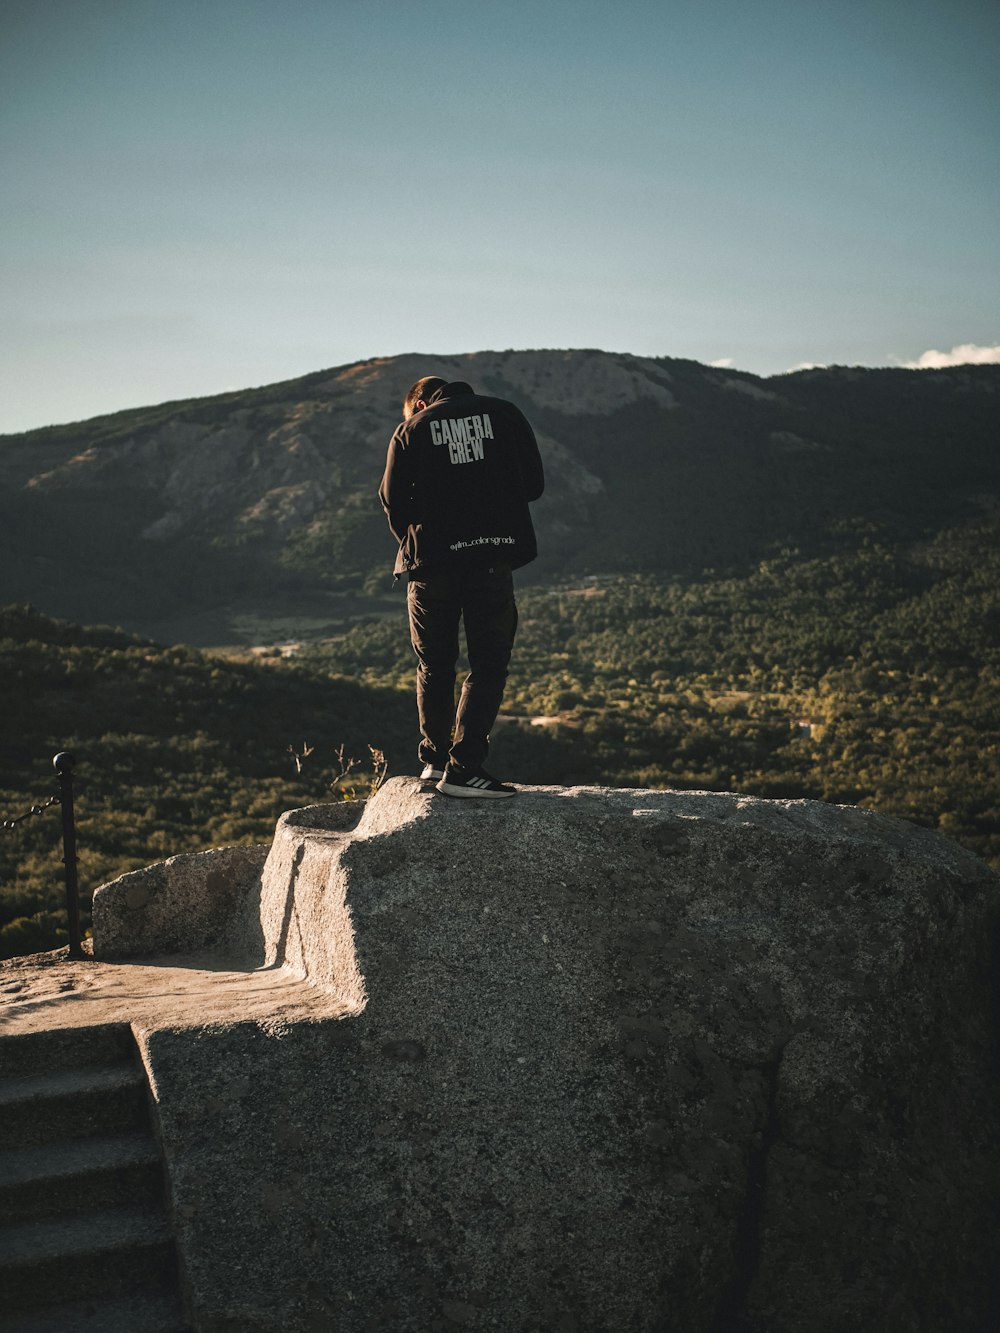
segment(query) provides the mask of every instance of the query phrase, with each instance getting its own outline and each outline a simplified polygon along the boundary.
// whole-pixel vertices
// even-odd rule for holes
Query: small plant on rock
[[[359,772],[362,761],[347,756],[345,744],[341,744],[335,752],[339,768],[329,786],[344,800],[365,800],[376,793],[387,777],[388,763],[382,750],[371,745],[368,746],[369,754],[370,772]]]

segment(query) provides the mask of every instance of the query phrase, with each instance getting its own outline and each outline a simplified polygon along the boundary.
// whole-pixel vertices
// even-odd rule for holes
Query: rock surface
[[[155,954],[190,953],[211,949],[254,965],[274,964],[276,951],[273,946],[265,959],[260,890],[262,869],[272,854],[272,843],[215,848],[203,852],[178,855],[136,871],[129,872],[97,888],[93,902],[94,958],[105,960],[132,958]],[[310,826],[312,843],[322,845],[322,829],[335,837],[349,831],[362,818],[363,802],[347,802],[287,812],[278,823],[275,846],[286,846],[285,829],[296,829],[303,821]],[[272,867],[268,881],[273,883],[278,872]],[[289,955],[296,960],[294,936]]]
[[[183,854],[119,877],[95,890],[93,905],[94,957],[107,960],[159,953],[182,953],[212,946],[226,948],[235,934],[242,952],[252,948],[248,935],[248,913],[254,917],[261,870],[269,851],[268,844],[211,849],[201,853]]]
[[[265,1029],[254,1023],[148,1030],[139,1036],[155,1085],[185,1264],[203,1330],[450,1329],[819,1333],[987,1328],[996,1193],[997,1091],[989,967],[998,911],[997,878],[945,838],[861,810],[706,793],[528,788],[512,802],[450,802],[398,778],[373,797],[355,831],[333,829],[323,807],[283,817],[263,875],[258,925],[262,963],[296,967],[318,987],[338,993],[354,1017]]]

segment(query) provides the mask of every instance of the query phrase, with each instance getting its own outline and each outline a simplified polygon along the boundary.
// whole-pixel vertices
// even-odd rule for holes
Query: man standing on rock
[[[536,539],[527,503],[541,496],[545,480],[535,435],[522,413],[506,400],[475,394],[468,383],[427,375],[412,385],[404,400],[403,417],[390,442],[379,496],[398,546],[394,574],[407,574],[410,637],[417,657],[417,703],[421,739],[418,752],[424,781],[434,781],[442,794],[466,798],[501,798],[516,795],[515,789],[496,780],[483,768],[491,732],[502,700],[517,623],[512,571],[537,556]],[[454,694],[460,620],[464,623],[470,669],[456,711]]]

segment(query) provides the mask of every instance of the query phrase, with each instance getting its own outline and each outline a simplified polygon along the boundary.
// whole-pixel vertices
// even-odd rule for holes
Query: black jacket
[[[527,502],[540,497],[544,484],[542,463],[533,431],[519,409],[505,400],[475,394],[466,382],[442,385],[431,397],[427,407],[398,426],[390,442],[379,497],[399,546],[394,573],[399,574],[418,569],[430,571],[471,564],[503,563],[516,568],[534,559],[538,550]]]

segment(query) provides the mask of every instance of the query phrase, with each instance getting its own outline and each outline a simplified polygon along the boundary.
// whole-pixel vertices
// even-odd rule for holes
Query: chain
[[[13,829],[16,825],[33,816],[40,814],[61,800],[61,796],[57,794],[52,796],[44,804],[31,806],[29,810],[17,817],[0,821],[0,828],[7,829]]]

